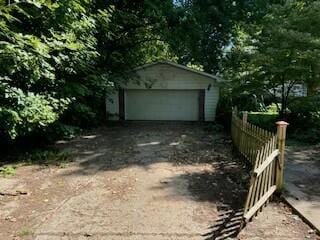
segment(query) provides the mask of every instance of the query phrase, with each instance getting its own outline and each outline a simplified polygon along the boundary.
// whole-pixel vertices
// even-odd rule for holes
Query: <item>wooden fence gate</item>
[[[231,134],[234,146],[241,156],[247,160],[251,167],[251,180],[244,208],[244,213],[243,217],[246,222],[250,220],[253,216],[267,204],[275,191],[281,191],[283,183],[283,167],[284,161],[285,139],[287,123],[282,121],[276,123],[277,125],[277,134],[269,132],[249,123],[247,120],[247,112],[243,113],[242,120],[239,116],[237,109],[233,109],[232,114]]]

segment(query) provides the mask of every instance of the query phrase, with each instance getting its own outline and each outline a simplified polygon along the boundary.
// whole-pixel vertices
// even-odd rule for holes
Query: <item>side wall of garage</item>
[[[133,79],[128,85],[123,87],[125,89],[134,89],[138,90],[142,89],[163,90],[205,90],[205,104],[204,108],[205,114],[205,121],[214,121],[215,118],[216,108],[219,98],[219,84],[216,83],[215,79],[167,64],[161,63],[144,68],[138,69],[131,79]],[[117,120],[119,113],[119,97],[117,92],[108,96],[106,105],[107,111],[109,114],[109,120]]]

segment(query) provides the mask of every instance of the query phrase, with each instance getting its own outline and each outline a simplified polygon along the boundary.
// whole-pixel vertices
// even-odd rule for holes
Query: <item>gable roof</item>
[[[211,74],[198,70],[192,68],[179,64],[169,61],[158,61],[156,62],[148,63],[138,67],[133,70],[136,71],[143,69],[160,64],[164,64],[172,66],[176,68],[182,69],[196,74],[200,75],[216,80],[216,82],[221,83],[226,81],[215,75]]]

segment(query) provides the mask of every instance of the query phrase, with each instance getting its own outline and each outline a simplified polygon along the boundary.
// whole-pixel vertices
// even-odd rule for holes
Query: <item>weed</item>
[[[71,160],[70,156],[71,152],[67,150],[62,151],[56,150],[37,150],[27,154],[24,159],[24,161],[28,164],[33,164],[48,165],[46,166],[52,165],[57,166],[63,168],[67,166],[67,165]]]
[[[188,144],[192,144],[195,140],[193,137],[185,135],[181,135],[180,140],[178,140],[182,143]]]
[[[0,167],[0,174],[4,176],[8,176],[16,174],[15,173],[15,171],[16,167],[14,166],[2,166],[4,167]]]
[[[29,228],[25,227],[23,228],[18,232],[18,236],[20,237],[29,236],[33,234],[33,231]]]

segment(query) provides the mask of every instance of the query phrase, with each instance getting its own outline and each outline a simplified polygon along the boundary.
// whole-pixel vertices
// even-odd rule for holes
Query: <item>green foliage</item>
[[[0,174],[4,176],[10,176],[15,174],[16,170],[15,170],[16,168],[12,166],[2,166],[4,167],[0,167]]]
[[[268,111],[270,112],[249,112],[248,115],[248,121],[253,124],[260,127],[260,128],[271,131],[271,132],[275,132],[276,128],[276,124],[275,124],[279,117],[278,113],[273,111]]]
[[[266,107],[266,112],[272,114],[278,114],[278,105],[273,103],[273,104],[270,105]]]
[[[239,23],[235,29],[237,37],[233,39],[231,51],[226,54],[224,69],[225,78],[232,79],[232,85],[229,97],[235,105],[239,105],[242,110],[253,110],[245,103],[239,100],[239,96],[245,95],[250,96],[256,96],[259,101],[259,107],[256,111],[249,114],[249,121],[265,129],[273,130],[278,111],[281,118],[285,118],[290,124],[288,131],[288,137],[308,142],[314,142],[319,141],[320,120],[319,115],[319,98],[316,94],[320,84],[320,32],[315,23],[320,21],[320,1],[304,1],[296,0],[294,1],[281,1],[270,5],[265,12],[262,12],[261,18],[251,22]],[[293,97],[291,93],[295,84],[302,84],[308,87],[308,97],[303,98]],[[272,107],[264,107],[272,103]]]
[[[227,129],[229,129],[230,128],[231,120],[232,113],[231,113],[233,105],[232,99],[230,95],[229,89],[226,86],[220,93],[219,100],[216,111],[216,121],[220,124],[221,124]]]
[[[289,103],[291,90],[295,84],[306,84],[313,87],[320,84],[320,62],[319,58],[320,50],[320,30],[311,23],[320,22],[320,5],[319,1],[284,1],[283,4],[275,4],[270,6],[267,12],[261,20],[257,20],[252,24],[240,25],[237,29],[238,35],[231,53],[228,57],[228,61],[231,67],[226,72],[226,76],[234,80],[234,95],[238,94],[242,92],[249,92],[258,95],[271,97],[273,103],[279,103],[280,114],[284,115]]]
[[[48,140],[50,142],[57,140],[66,139],[64,140],[69,140],[73,138],[74,138],[80,134],[81,130],[79,127],[70,125],[67,125],[60,122],[55,122],[55,123],[51,125],[43,131],[42,130],[41,135],[44,135],[43,138]]]
[[[298,98],[293,101],[289,106],[290,112],[288,116],[288,122],[290,122],[290,126],[289,131],[291,137],[295,139],[309,143],[316,143],[320,141],[320,98],[319,94],[314,96],[310,96],[302,98]]]
[[[45,127],[54,122],[59,118],[60,113],[64,111],[69,103],[69,99],[58,99],[48,96],[37,94],[30,92],[26,94],[20,89],[11,88],[7,88],[4,92],[4,97],[3,102],[8,102],[2,107],[0,107],[0,131],[8,134],[11,138],[15,138],[19,134],[26,134],[31,132],[38,128]]]
[[[74,74],[81,74],[88,71],[93,60],[98,54],[95,52],[91,35],[94,27],[91,19],[77,14],[84,11],[77,0],[67,7],[73,7],[78,16],[68,16],[73,14],[64,6],[68,1],[58,4],[54,4],[49,1],[27,1],[29,2],[10,5],[1,2],[0,8],[0,64],[1,68],[0,83],[0,100],[2,104],[0,110],[0,132],[12,138],[25,135],[38,129],[44,128],[55,122],[68,106],[73,97],[59,90],[65,83],[67,77]],[[59,21],[54,20],[61,11],[67,13],[62,17],[70,19],[62,25],[57,25]],[[84,37],[90,30],[90,34]]]
[[[217,117],[225,124],[229,118],[231,106],[237,104],[241,110],[258,111],[268,111],[265,106],[271,103],[283,114],[287,110],[292,111],[291,117],[297,115],[296,119],[317,119],[317,111],[306,111],[312,115],[294,109],[289,103],[291,87],[298,82],[307,84],[310,93],[315,94],[320,78],[320,32],[317,24],[320,20],[320,1],[251,1],[245,0],[235,1],[197,0],[191,1],[151,0],[139,1],[71,0],[55,1],[51,0],[19,1],[8,6],[7,1],[0,0],[0,138],[14,139],[36,133],[46,134],[48,139],[69,138],[77,134],[79,127],[91,127],[102,122],[105,116],[105,95],[115,91],[129,80],[131,69],[144,63],[162,59],[169,59],[213,73],[225,72],[226,79],[232,79],[233,83],[221,95]],[[275,94],[275,89],[280,89],[280,96]]]
[[[21,158],[21,162],[23,162],[26,164],[36,164],[48,166],[52,166],[65,167],[71,160],[71,152],[67,150],[63,150],[65,151],[51,149],[45,150],[41,149],[39,150],[35,150],[20,157]]]
[[[291,114],[303,115],[307,118],[302,120],[304,121],[308,118],[312,119],[312,117],[311,116],[318,112],[320,112],[320,95],[313,95],[315,96],[300,97],[295,99],[290,103],[289,107]]]
[[[172,11],[166,11],[168,29],[166,37],[173,51],[178,56],[178,62],[186,64],[190,63],[195,65],[202,66],[205,71],[213,73],[218,73],[221,69],[221,60],[224,56],[226,48],[231,45],[234,34],[234,26],[240,21],[245,21],[260,16],[260,12],[269,1],[256,1],[238,0],[240,1],[226,0],[221,1],[213,0],[195,0],[191,1],[181,0],[177,0]]]
[[[12,5],[3,0],[0,5],[0,135],[12,139],[30,134],[34,132],[45,131],[52,124],[59,121],[64,124],[85,127],[92,126],[100,123],[105,115],[104,101],[106,93],[116,89],[128,80],[128,73],[134,66],[158,59],[165,58],[173,58],[169,51],[168,45],[162,41],[159,30],[163,28],[164,18],[159,7],[163,2],[146,1],[142,3],[138,1],[123,2],[115,1],[72,0],[56,1],[17,1]]]
[[[266,109],[262,100],[258,98],[259,96],[245,92],[237,95],[233,95],[232,91],[233,91],[232,87],[227,85],[226,85],[220,93],[219,100],[217,107],[216,114],[216,120],[226,128],[229,129],[230,125],[231,115],[231,111],[232,107],[237,106],[239,111],[265,111]]]
[[[24,227],[18,231],[17,235],[20,237],[25,237],[29,236],[33,234],[33,230],[27,227]]]
[[[320,129],[318,128],[314,128],[310,127],[305,129],[298,129],[289,135],[289,139],[292,139],[303,143],[312,144],[318,144],[320,140]]]

